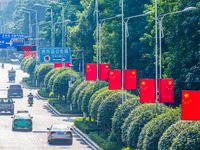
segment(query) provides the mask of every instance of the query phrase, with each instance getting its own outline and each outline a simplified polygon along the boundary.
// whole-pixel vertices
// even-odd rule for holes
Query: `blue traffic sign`
[[[39,57],[40,63],[69,63],[70,61],[71,51],[70,47],[64,47],[66,48],[59,47],[55,47],[53,48],[39,48]]]
[[[0,34],[0,48],[5,49],[13,49],[17,48],[18,45],[24,45],[25,39],[25,35],[23,34]]]

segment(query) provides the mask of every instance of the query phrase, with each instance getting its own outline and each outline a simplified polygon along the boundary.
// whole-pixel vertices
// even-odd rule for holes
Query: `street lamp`
[[[101,65],[101,43],[102,29],[102,24],[104,21],[113,19],[123,16],[120,14],[118,15],[117,15],[114,17],[107,18],[99,20],[99,62]]]
[[[99,70],[98,63],[99,65],[98,58],[99,58],[98,53],[99,55],[98,46],[99,46],[98,41],[98,21],[99,23],[98,18],[98,0],[96,0],[95,6],[96,8],[95,9],[96,13],[97,27],[97,38],[96,36],[97,40],[97,55],[96,53],[97,57],[96,55],[97,63],[97,82],[99,79],[99,74],[98,76],[99,72]]]
[[[128,23],[130,19],[139,17],[144,16],[146,16],[150,14],[151,12],[150,11],[144,14],[138,15],[137,15],[125,18],[124,20],[125,26],[125,70],[127,70],[127,39],[129,36],[128,27]],[[127,90],[125,90],[125,100],[127,100]]]
[[[34,4],[34,6],[46,7],[50,9],[51,9],[51,47],[55,47],[54,35],[53,26],[53,14],[52,7],[50,6],[38,4]]]
[[[174,12],[168,13],[158,16],[158,18],[161,17],[161,19],[159,21],[159,41],[160,47],[159,45],[160,49],[160,80],[162,77],[162,59],[161,54],[162,56],[162,51],[161,48],[162,50],[161,45],[162,41],[161,41],[163,37],[164,39],[163,27],[162,26],[162,22],[165,16],[169,15],[174,14],[185,12],[191,11],[197,8],[195,7],[188,7],[183,10]]]
[[[29,15],[29,37],[32,37],[32,30],[31,27],[32,29],[31,24],[31,17],[30,12],[22,10],[18,10],[21,12],[28,13]],[[29,39],[29,44],[31,44],[31,41]]]

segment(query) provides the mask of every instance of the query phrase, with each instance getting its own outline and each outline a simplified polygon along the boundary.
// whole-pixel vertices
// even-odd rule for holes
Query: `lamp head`
[[[188,7],[184,9],[183,12],[187,11],[191,11],[197,8],[195,7]]]

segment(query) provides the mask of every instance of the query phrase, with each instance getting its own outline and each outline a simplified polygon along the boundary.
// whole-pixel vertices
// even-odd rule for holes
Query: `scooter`
[[[28,102],[31,107],[33,103],[33,97],[28,97]]]

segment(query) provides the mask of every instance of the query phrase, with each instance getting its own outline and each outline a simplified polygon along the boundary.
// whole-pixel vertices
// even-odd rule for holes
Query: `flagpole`
[[[122,10],[121,8],[122,12],[122,104],[124,101],[124,9],[123,0],[121,0],[121,6]]]
[[[98,61],[99,61],[99,57],[98,44],[98,35],[99,37],[98,33],[99,35],[98,30],[98,0],[96,0],[96,14],[97,28],[97,37],[96,35],[97,41],[97,51],[96,58],[97,56],[96,60],[97,58],[97,82],[99,79],[99,65],[98,67],[99,62]]]
[[[157,31],[157,0],[155,0],[155,21],[156,29],[155,27],[156,33],[155,31],[156,36],[155,37],[156,39],[155,43],[156,41],[155,45],[155,49],[156,57],[155,62],[156,60],[155,68],[156,66],[155,70],[156,69],[155,77],[156,81],[156,86],[155,84],[156,90],[156,112],[158,112],[158,64],[157,63],[158,61],[157,50],[158,52],[157,48],[158,44]]]

